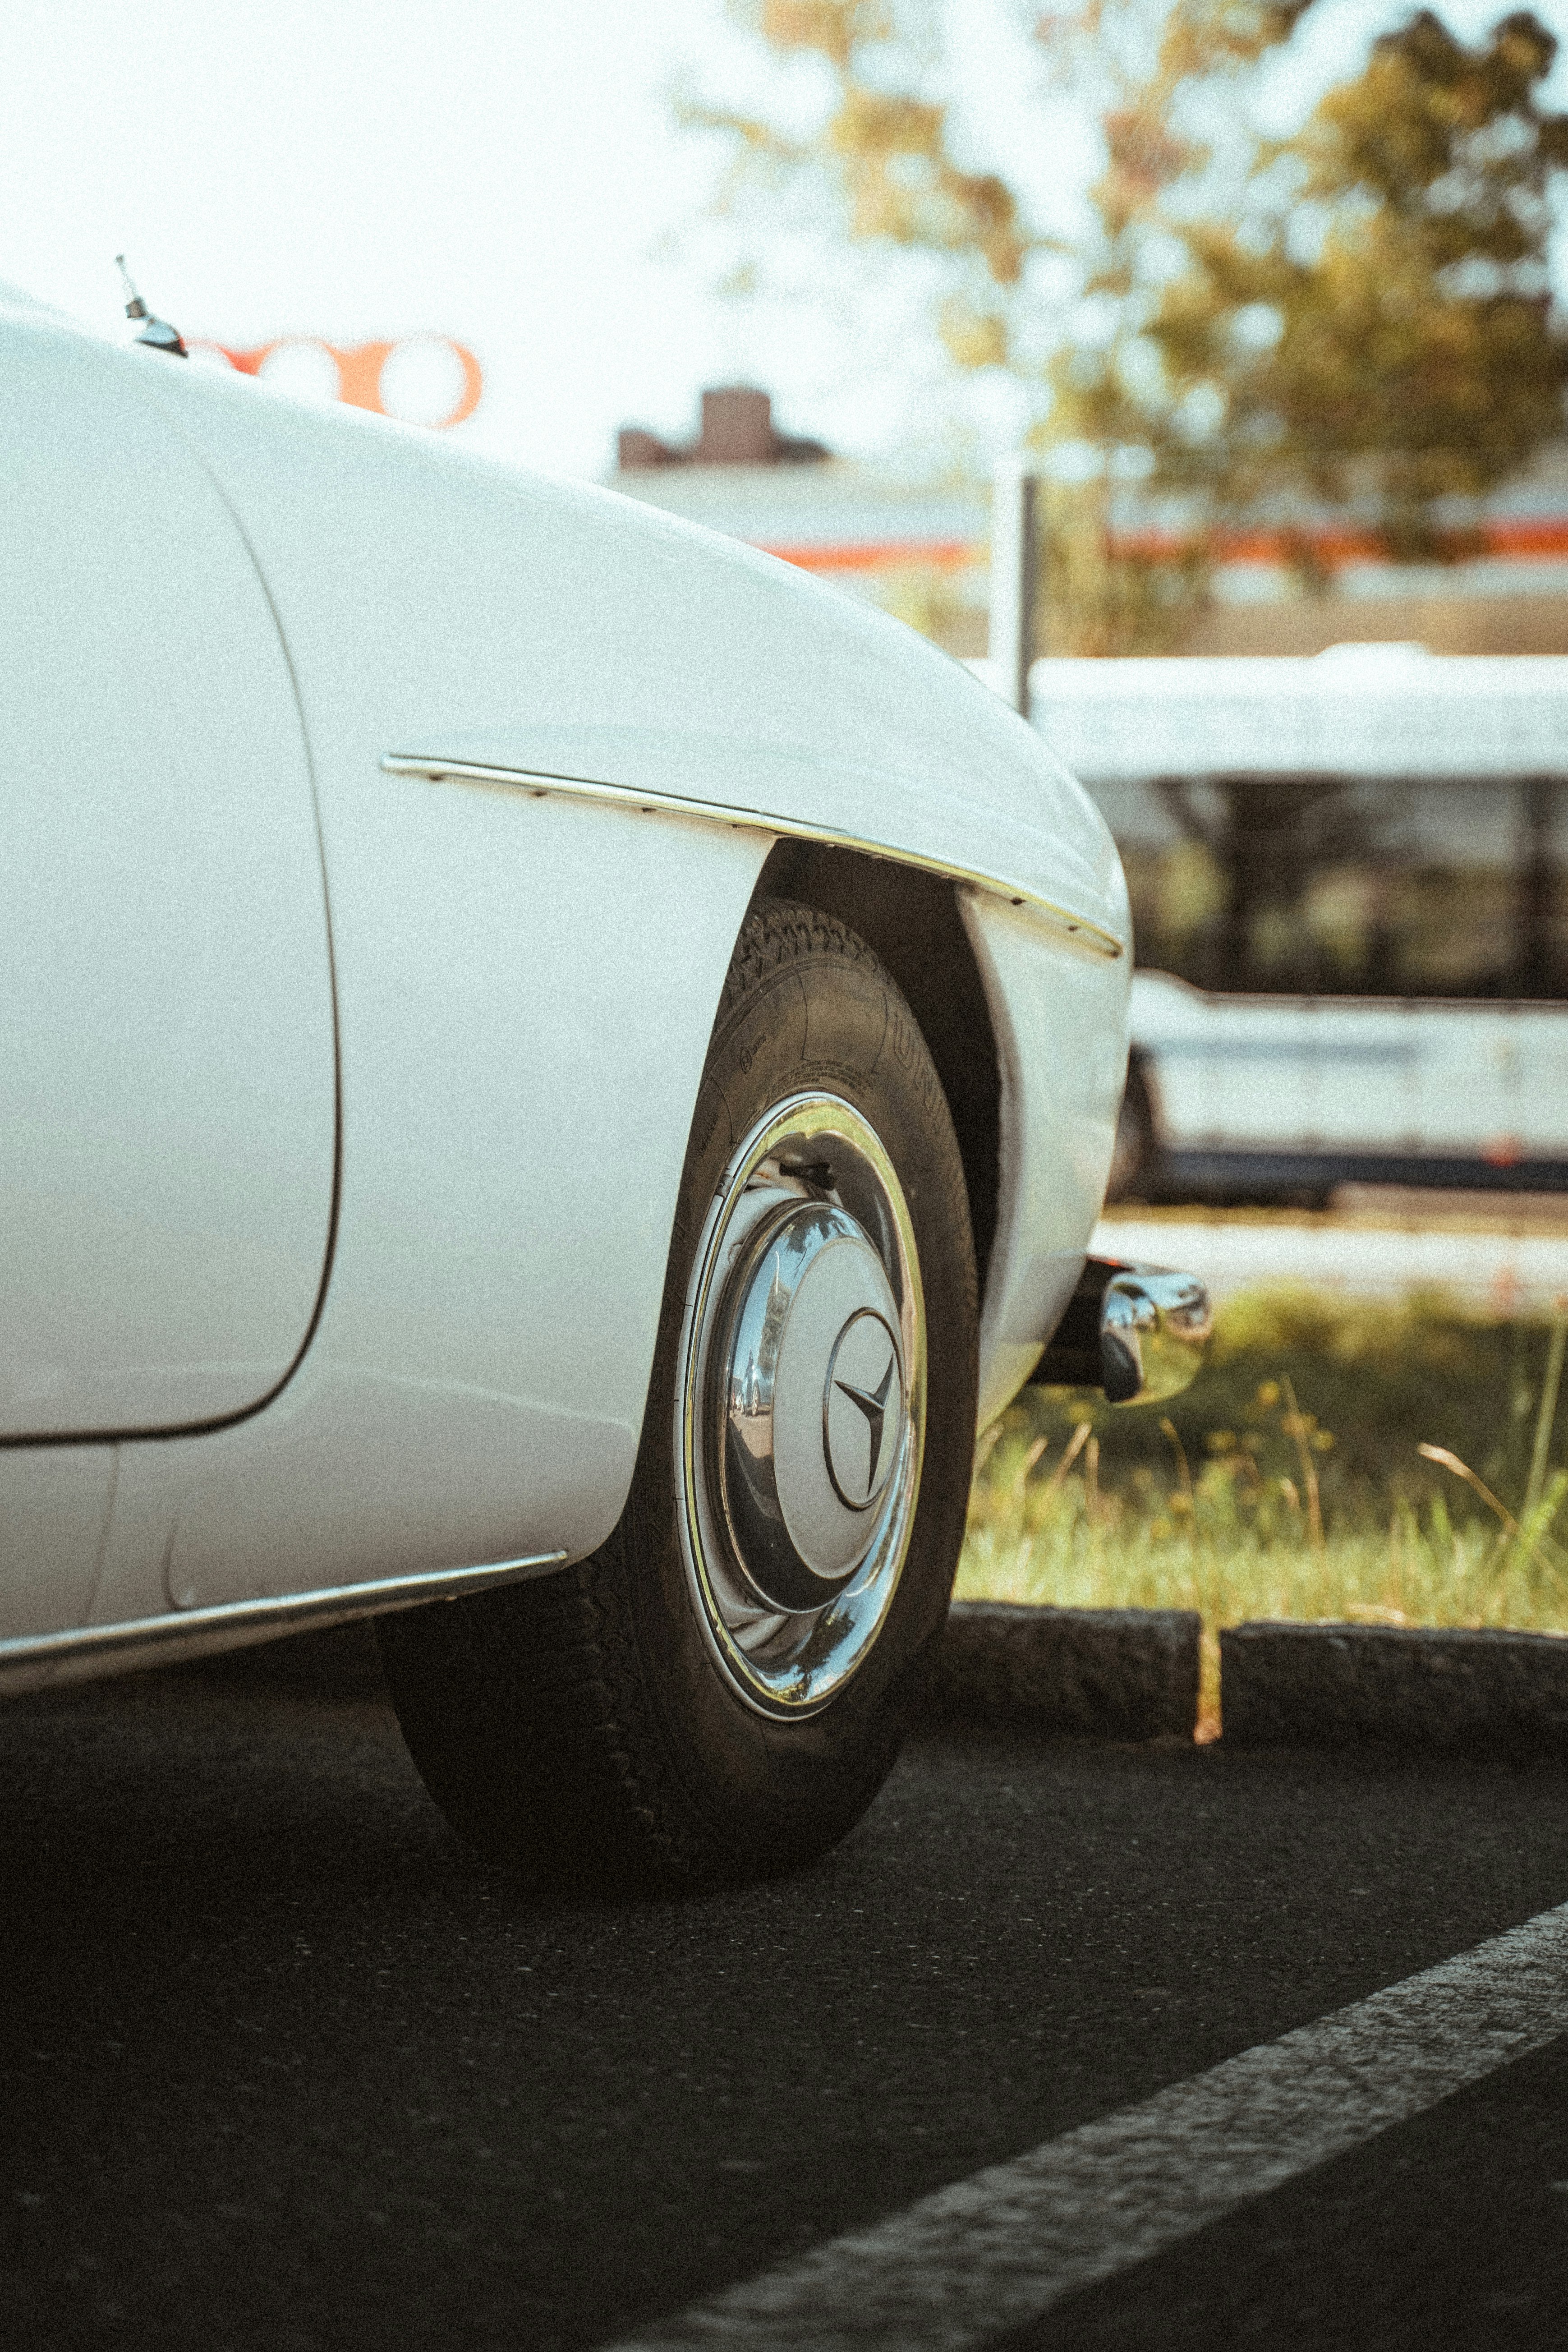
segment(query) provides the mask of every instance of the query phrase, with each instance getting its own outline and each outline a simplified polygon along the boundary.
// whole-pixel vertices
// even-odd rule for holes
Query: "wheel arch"
[[[1130,1044],[1128,1056],[1128,1082],[1140,1084],[1143,1091],[1151,1118],[1153,1139],[1156,1148],[1162,1147],[1163,1140],[1163,1118],[1159,1073],[1155,1055],[1134,1037]]]
[[[1134,1044],[1130,1046],[1118,1117],[1113,1155],[1105,1196],[1108,1202],[1148,1197],[1151,1185],[1158,1187],[1162,1150],[1159,1104],[1150,1058]],[[1142,1141],[1135,1141],[1141,1126]]]
[[[982,1298],[997,1228],[1000,1191],[1002,1082],[997,1042],[980,971],[962,918],[953,884],[935,875],[837,845],[784,838],[773,845],[758,878],[754,898],[790,897],[836,917],[858,933],[883,962],[909,1003],[935,1064],[950,1109],[963,1170]]]

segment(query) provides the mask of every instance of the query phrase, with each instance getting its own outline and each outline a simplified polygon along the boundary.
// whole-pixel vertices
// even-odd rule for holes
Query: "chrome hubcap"
[[[747,1702],[765,1714],[797,1717],[825,1706],[863,1661],[885,1620],[907,1552],[918,1490],[925,1412],[925,1322],[912,1227],[898,1175],[870,1125],[840,1097],[814,1094],[795,1097],[767,1114],[734,1155],[711,1208],[695,1265],[683,1330],[678,1410],[683,1537],[691,1587],[704,1631],[726,1676]]]

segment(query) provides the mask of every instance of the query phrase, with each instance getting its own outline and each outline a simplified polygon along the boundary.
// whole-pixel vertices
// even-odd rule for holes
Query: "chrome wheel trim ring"
[[[705,1640],[728,1684],[750,1707],[773,1719],[802,1720],[828,1705],[867,1658],[885,1622],[906,1559],[919,1492],[926,1420],[926,1327],[918,1253],[904,1190],[884,1146],[865,1117],[842,1097],[812,1090],[790,1097],[765,1112],[731,1157],[706,1217],[688,1290],[678,1361],[675,1406],[679,1533],[691,1596]],[[757,1520],[736,1507],[725,1452],[742,1404],[736,1382],[737,1350],[755,1341],[763,1286],[779,1311],[774,1368],[788,1377],[786,1458],[771,1462],[761,1489],[764,1512],[773,1495],[787,1525],[802,1528],[807,1559],[761,1544]],[[892,1374],[879,1409],[886,1412],[896,1391],[901,1415],[882,1458],[870,1444],[868,1473],[845,1468],[846,1430],[871,1422],[881,1355],[873,1323],[885,1324]],[[847,1414],[834,1376],[845,1349],[868,1387]],[[822,1472],[802,1465],[807,1392],[816,1420]],[[791,1370],[781,1360],[798,1301],[799,1362]],[[864,1540],[848,1540],[836,1511],[864,1517]]]

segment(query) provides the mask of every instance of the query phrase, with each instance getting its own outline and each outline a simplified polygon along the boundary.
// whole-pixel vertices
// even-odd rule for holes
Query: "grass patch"
[[[1205,1628],[1204,1733],[1217,1731],[1218,1628],[1251,1619],[1278,1618],[1568,1632],[1568,1555],[1558,1528],[1568,1520],[1564,1318],[1500,1322],[1468,1313],[1441,1297],[1413,1297],[1398,1307],[1280,1287],[1240,1296],[1220,1309],[1208,1364],[1191,1389],[1168,1408],[1110,1409],[1094,1391],[1026,1391],[982,1442],[957,1591],[959,1597],[1086,1606],[1181,1606],[1199,1611]]]

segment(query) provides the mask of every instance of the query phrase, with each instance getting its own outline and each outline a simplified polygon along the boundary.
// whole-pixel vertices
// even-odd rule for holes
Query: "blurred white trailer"
[[[1132,1059],[1113,1189],[1147,1197],[1321,1198],[1342,1181],[1568,1191],[1568,657],[1438,657],[1413,646],[1342,646],[1314,658],[1043,660],[1030,669],[1031,718],[1100,805],[1121,848],[1133,901],[1139,965],[1132,998]]]

